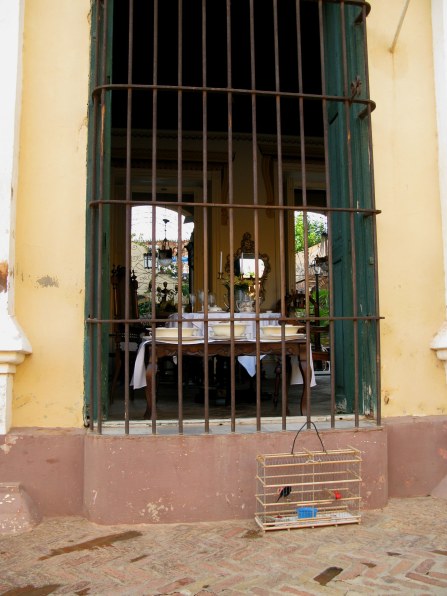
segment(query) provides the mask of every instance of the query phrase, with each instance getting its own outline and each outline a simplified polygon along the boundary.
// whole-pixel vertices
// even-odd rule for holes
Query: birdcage
[[[360,523],[361,489],[361,451],[349,446],[344,449],[326,450],[322,442],[322,450],[314,451],[303,449],[299,452],[279,454],[266,454],[257,456],[257,474],[256,507],[255,520],[263,530],[274,530]]]

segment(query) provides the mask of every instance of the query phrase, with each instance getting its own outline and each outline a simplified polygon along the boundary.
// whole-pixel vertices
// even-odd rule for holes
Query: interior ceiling
[[[207,96],[207,127],[210,132],[228,132],[227,103],[227,53],[226,2],[222,0],[207,0],[207,39],[206,44],[207,86],[224,90]],[[132,75],[132,83],[149,84],[153,83],[153,0],[134,0]],[[256,89],[266,91],[275,91],[275,71],[272,0],[255,0],[255,22]],[[279,73],[281,91],[298,92],[298,85],[296,0],[281,0],[278,5]],[[158,1],[158,80],[160,84],[177,85],[178,81],[178,1]],[[200,87],[202,83],[202,35],[201,30],[202,0],[189,0],[183,3],[182,85]],[[231,3],[232,87],[238,89],[251,89],[249,1],[238,0]],[[303,92],[321,94],[319,36],[317,3],[303,0],[300,4]],[[114,2],[113,83],[124,83],[128,82],[129,0]],[[178,130],[177,91],[159,91],[157,106],[157,128],[165,130]],[[184,91],[182,105],[183,131],[202,131],[202,93]],[[133,93],[132,110],[132,124],[134,128],[151,130],[152,126],[152,91],[138,91]],[[277,134],[276,102],[274,97],[257,97],[257,134]],[[234,93],[232,103],[234,132],[252,133],[251,96]],[[299,102],[295,99],[281,99],[281,135],[300,135]],[[320,101],[304,100],[305,136],[322,137],[322,106]],[[113,94],[113,126],[119,128],[126,127],[127,92],[120,91]]]

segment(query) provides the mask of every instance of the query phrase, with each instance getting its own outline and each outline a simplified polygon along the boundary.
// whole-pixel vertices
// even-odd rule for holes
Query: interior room
[[[102,271],[111,271],[110,283],[103,279],[102,304],[107,353],[102,350],[102,406],[104,420],[200,418],[215,418],[293,415],[351,413],[355,397],[345,395],[347,352],[335,344],[356,333],[356,322],[336,321],[337,292],[331,292],[333,253],[336,247],[334,230],[351,231],[352,213],[331,212],[327,197],[328,177],[327,105],[322,54],[322,19],[317,2],[283,2],[275,9],[275,3],[257,3],[254,11],[248,2],[233,3],[227,16],[224,3],[192,2],[181,13],[169,3],[133,2],[115,2],[109,67],[114,87],[110,99],[111,116],[105,154],[105,187],[110,196],[102,211],[102,233],[110,249],[102,254]],[[188,327],[191,314],[197,317],[208,340],[213,333],[213,319],[255,319],[251,336],[234,336],[234,327],[228,339],[260,341],[264,324],[291,327],[306,347],[305,371],[298,382],[289,379],[292,357],[278,350],[237,357],[230,344],[226,356],[204,353],[201,358],[193,355],[187,338],[174,337],[177,353],[157,359],[155,376],[143,386],[136,386],[133,379],[140,346],[151,341],[160,327]],[[256,372],[243,367],[243,358],[255,358]],[[334,354],[339,353],[340,373],[333,375]],[[350,239],[343,250],[353,250]]]

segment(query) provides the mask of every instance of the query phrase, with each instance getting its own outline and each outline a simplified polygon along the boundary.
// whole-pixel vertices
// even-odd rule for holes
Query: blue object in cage
[[[317,516],[318,509],[314,507],[298,507],[297,510],[298,518],[301,519],[312,518],[316,518]]]

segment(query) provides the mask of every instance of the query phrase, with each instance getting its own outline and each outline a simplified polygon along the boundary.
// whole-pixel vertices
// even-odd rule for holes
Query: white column
[[[11,427],[13,378],[17,367],[32,350],[29,342],[14,316],[14,276],[15,254],[15,216],[16,210],[19,131],[21,98],[23,26],[24,0],[0,0],[0,79],[2,88],[0,100],[0,274],[0,434],[5,434]]]
[[[445,302],[447,308],[447,116],[446,112],[447,98],[447,8],[445,0],[432,0],[432,19],[435,86],[437,118],[439,179],[443,238],[444,272]],[[447,377],[447,312],[446,318],[431,343],[431,348],[436,351],[438,358],[444,362]]]

